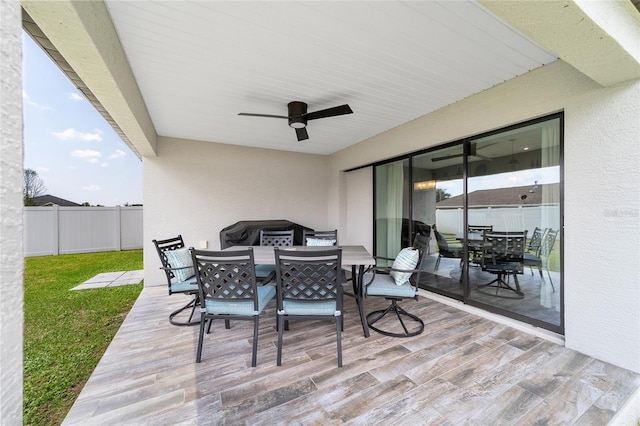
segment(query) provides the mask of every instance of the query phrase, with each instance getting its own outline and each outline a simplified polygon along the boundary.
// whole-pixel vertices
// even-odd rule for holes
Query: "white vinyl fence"
[[[529,237],[536,226],[544,228],[548,227],[556,230],[560,229],[559,216],[559,205],[535,205],[537,206],[497,207],[474,207],[469,210],[469,225],[493,225],[493,229],[498,231],[521,230],[527,230]],[[463,211],[460,207],[447,209],[439,208],[436,212],[436,221],[437,229],[441,232],[455,234],[463,228]]]
[[[139,206],[131,207],[65,207],[53,206],[51,207],[24,207],[23,214],[24,222],[24,253],[25,257],[78,253],[139,249],[143,248],[143,207]]]

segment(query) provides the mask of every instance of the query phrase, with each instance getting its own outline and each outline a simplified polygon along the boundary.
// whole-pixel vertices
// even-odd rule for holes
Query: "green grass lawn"
[[[117,287],[74,291],[70,289],[99,273],[143,269],[142,250],[127,251],[38,257],[26,258],[24,276],[24,412],[23,424],[28,425],[59,425],[64,418],[141,291],[142,284]]]

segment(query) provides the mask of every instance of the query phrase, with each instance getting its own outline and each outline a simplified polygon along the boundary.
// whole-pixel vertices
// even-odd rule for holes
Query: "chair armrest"
[[[167,271],[178,270],[184,269],[193,268],[193,266],[185,266],[181,267],[160,267],[159,269]]]

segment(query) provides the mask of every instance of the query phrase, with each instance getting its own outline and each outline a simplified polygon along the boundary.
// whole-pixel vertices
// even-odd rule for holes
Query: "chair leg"
[[[441,258],[442,257],[438,256],[436,262],[434,269],[434,273],[438,269]]]
[[[256,367],[257,361],[258,338],[259,322],[259,317],[257,314],[254,319],[254,334],[253,339],[252,360],[252,367]]]
[[[282,346],[283,334],[284,322],[283,317],[282,315],[278,315],[278,337],[277,358],[277,365],[281,367]]]
[[[336,318],[336,325],[337,343],[338,365],[338,367],[342,367],[342,351],[341,338],[342,316],[338,317],[340,318]]]
[[[418,317],[408,312],[398,305],[396,299],[391,299],[391,304],[384,310],[374,311],[368,314],[367,317],[368,326],[379,333],[387,336],[396,337],[411,337],[422,333],[424,329],[424,322]],[[374,324],[385,316],[390,312],[394,312],[399,319],[405,333],[397,333],[391,332],[377,328]],[[412,321],[418,325],[418,329],[410,333],[402,317]]]
[[[201,316],[200,325],[200,329],[198,342],[196,358],[196,363],[200,363],[201,361],[201,355],[203,342],[204,332],[206,321],[204,313],[202,313]]]
[[[192,322],[192,318],[195,311],[195,309],[199,302],[198,296],[196,295],[185,305],[174,311],[170,313],[169,317],[169,321],[172,325],[179,326],[191,326],[198,325],[199,321]],[[191,308],[191,314],[188,322],[182,322],[176,321],[172,318],[189,308]]]
[[[226,319],[225,322],[225,327],[226,329],[230,329],[230,320]]]

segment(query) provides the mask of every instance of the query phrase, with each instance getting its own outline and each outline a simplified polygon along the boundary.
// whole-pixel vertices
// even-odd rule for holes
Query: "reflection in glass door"
[[[560,119],[556,118],[469,141],[471,152],[476,154],[469,157],[467,186],[468,190],[468,204],[469,290],[467,303],[473,304],[533,323],[545,323],[560,328],[562,283],[560,269],[560,251],[559,246],[561,218],[560,207]],[[526,236],[520,245],[517,232]]]
[[[415,229],[426,229],[431,232],[431,242],[428,261],[425,266],[425,273],[421,274],[421,287],[450,297],[463,298],[463,284],[461,278],[463,252],[463,246],[459,239],[463,228],[463,144],[453,146],[414,156],[412,160],[412,199],[412,216]]]
[[[375,190],[375,255],[394,258],[401,248],[409,246],[417,233],[431,235],[431,242],[420,286],[427,290],[460,300],[466,303],[560,333],[564,333],[561,233],[561,169],[562,113],[465,140],[376,166],[374,170]]]

